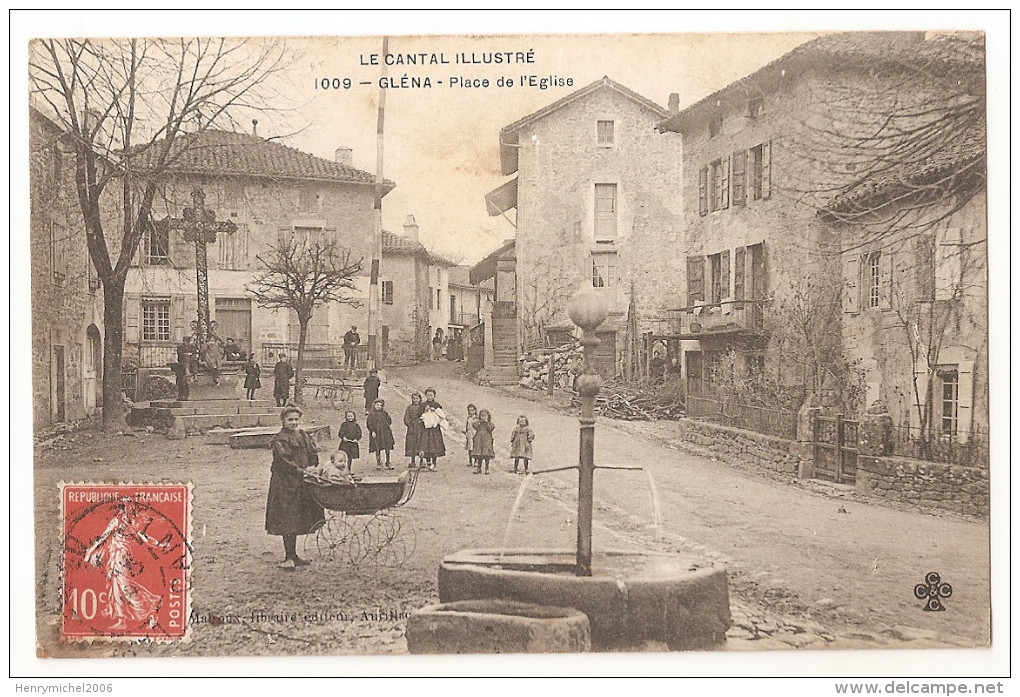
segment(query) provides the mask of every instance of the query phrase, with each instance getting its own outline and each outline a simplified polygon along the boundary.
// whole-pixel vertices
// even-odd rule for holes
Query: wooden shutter
[[[738,150],[732,156],[732,199],[733,205],[745,205],[747,197],[747,150]]]
[[[762,177],[761,186],[763,199],[769,198],[771,194],[771,141],[767,141],[762,144]]]
[[[733,300],[745,300],[745,255],[746,251],[744,247],[739,247],[734,250],[734,284],[733,282],[734,289]]]
[[[893,255],[890,250],[881,254],[879,258],[879,305],[880,309],[887,310],[892,309],[893,305],[894,281],[894,272]]]
[[[731,297],[730,288],[730,254],[729,250],[724,250],[720,255],[720,299],[727,299]]]
[[[699,171],[699,215],[704,216],[708,214],[708,176],[709,170],[707,166],[701,168]]]
[[[948,228],[938,232],[936,236],[935,265],[935,300],[948,300],[956,297],[960,286],[961,278],[961,232],[959,228]]]
[[[957,421],[958,443],[967,444],[973,425],[973,401],[974,361],[963,361],[958,364],[958,404]]]
[[[844,312],[855,314],[859,312],[860,300],[859,284],[860,278],[860,257],[855,255],[845,260],[845,274],[844,278],[845,284],[844,307]]]
[[[137,343],[140,338],[139,324],[140,308],[140,296],[136,294],[125,294],[124,300],[125,318],[125,326],[124,339],[126,343]]]
[[[730,185],[730,176],[731,158],[728,156],[721,160],[722,175],[721,186],[721,208],[725,209],[729,207],[730,195],[729,189]]]
[[[688,299],[688,305],[691,306],[704,301],[704,277],[705,257],[700,256],[688,256],[687,261]]]
[[[177,294],[170,297],[171,341],[180,342],[187,333],[187,326],[185,313],[186,307],[185,295],[181,294]]]

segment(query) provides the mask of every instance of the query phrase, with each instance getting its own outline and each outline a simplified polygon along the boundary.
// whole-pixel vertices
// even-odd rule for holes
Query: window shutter
[[[956,297],[959,290],[961,269],[961,248],[960,244],[961,232],[959,228],[948,228],[938,232],[936,236],[935,300],[948,300]]]
[[[722,171],[721,194],[721,208],[725,209],[729,207],[730,194],[729,190],[731,158],[728,156],[721,161]]]
[[[181,341],[186,334],[185,311],[185,296],[180,294],[171,296],[170,303],[171,333],[171,340],[175,342]]]
[[[699,174],[699,215],[703,216],[707,215],[708,209],[707,184],[708,180],[708,168],[707,166],[700,169]]]
[[[734,249],[734,296],[734,300],[745,300],[745,258],[746,250],[743,246]]]
[[[126,294],[124,302],[125,312],[125,328],[124,339],[126,343],[137,343],[140,337],[139,332],[140,296],[133,294]]]
[[[688,305],[692,306],[699,302],[704,302],[704,274],[705,260],[703,256],[688,256],[687,261],[688,295]]]
[[[723,250],[720,255],[720,269],[721,273],[720,284],[721,291],[720,295],[721,299],[727,299],[731,297],[730,288],[730,254],[729,250]]]
[[[735,152],[732,156],[732,177],[733,181],[732,194],[732,199],[733,205],[745,205],[747,196],[747,150],[741,150]]]
[[[888,310],[893,308],[893,294],[894,290],[893,275],[894,273],[893,254],[890,250],[882,253],[879,259],[879,309]]]
[[[762,180],[761,184],[762,190],[762,198],[765,199],[769,198],[771,194],[771,141],[767,141],[762,144]]]
[[[845,260],[845,281],[844,312],[855,314],[859,312],[860,297],[859,290],[860,268],[860,257],[854,256]]]
[[[968,442],[973,422],[973,401],[974,367],[973,361],[966,361],[958,363],[958,411],[957,422],[958,442],[964,444]]]

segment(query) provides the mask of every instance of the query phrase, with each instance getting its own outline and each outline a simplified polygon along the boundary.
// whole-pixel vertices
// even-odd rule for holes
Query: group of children
[[[447,455],[443,433],[444,426],[449,429],[448,421],[440,403],[436,399],[436,389],[429,387],[422,393],[412,392],[410,405],[406,408],[403,419],[406,430],[404,453],[409,459],[409,468],[436,472],[439,457]],[[391,418],[379,393],[380,382],[376,370],[371,370],[364,384],[366,408],[366,428],[369,433],[369,453],[375,453],[376,469],[392,470],[391,453],[395,446]],[[464,432],[468,463],[476,474],[489,474],[489,465],[494,456],[494,426],[490,412],[469,403]],[[354,411],[348,410],[339,429],[340,446],[331,459],[338,468],[350,474],[353,462],[360,457],[360,442],[363,434]],[[533,452],[532,443],[535,437],[526,416],[520,415],[510,437],[511,456],[514,460],[514,473],[528,474]]]

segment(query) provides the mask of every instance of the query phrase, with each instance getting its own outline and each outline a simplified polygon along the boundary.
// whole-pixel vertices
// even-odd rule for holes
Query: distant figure
[[[655,350],[649,363],[650,375],[653,383],[659,383],[663,381],[666,362],[657,350]]]
[[[410,458],[408,469],[416,469],[418,464],[417,460],[422,451],[421,444],[423,432],[423,425],[421,419],[424,409],[421,393],[413,392],[411,396],[411,404],[406,408],[403,420],[406,428],[405,445],[405,456]]]
[[[223,349],[225,361],[236,361],[242,358],[240,347],[234,338],[229,337],[225,340]]]
[[[191,341],[191,336],[184,336],[181,342],[177,345],[176,349],[178,361],[184,368],[186,377],[192,377],[195,373],[193,361],[195,354],[195,348]]]
[[[294,371],[285,354],[281,353],[279,359],[274,368],[274,395],[278,407],[282,407],[286,405],[290,392],[290,381],[294,376]]]
[[[255,360],[255,354],[251,353],[244,367],[245,373],[245,380],[246,398],[249,400],[254,400],[256,390],[261,387],[261,383],[260,379],[261,369],[260,365]]]
[[[482,474],[484,464],[484,473],[488,476],[490,460],[495,457],[493,432],[494,428],[490,412],[484,408],[478,411],[478,419],[473,444],[472,452],[475,462],[474,474]]]
[[[338,430],[340,441],[338,449],[346,454],[348,463],[347,467],[349,473],[353,465],[353,461],[360,458],[360,446],[359,442],[362,437],[362,431],[360,426],[356,420],[356,415],[354,411],[349,410],[345,412],[344,420],[341,424]]]
[[[467,404],[467,417],[464,430],[465,436],[465,446],[467,453],[468,466],[474,466],[472,451],[474,437],[477,429],[478,417],[477,407],[473,404]]]
[[[352,326],[350,330],[346,332],[343,338],[344,364],[346,368],[354,368],[356,364],[356,358],[355,356],[356,348],[361,342],[356,326]]]
[[[187,370],[184,364],[179,361],[166,364],[174,373],[177,392],[177,400],[182,402],[189,400],[190,390],[188,382]]]
[[[431,341],[432,347],[432,360],[437,361],[441,359],[444,340],[442,328],[437,328],[434,336]]]
[[[365,403],[365,411],[366,416],[372,408],[373,403],[379,398],[380,381],[377,369],[371,369],[363,384]]]
[[[200,351],[200,357],[201,363],[205,365],[207,369],[211,374],[214,385],[219,385],[220,379],[220,361],[223,350],[218,342],[210,339],[205,342]]]

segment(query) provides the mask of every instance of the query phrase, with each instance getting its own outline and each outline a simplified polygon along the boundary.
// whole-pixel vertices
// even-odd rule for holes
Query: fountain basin
[[[413,654],[446,653],[545,653],[586,652],[591,650],[589,619],[578,610],[494,599],[479,599],[427,606],[412,613],[407,622],[406,637],[409,651]]]
[[[649,642],[665,645],[670,650],[711,649],[723,643],[731,622],[726,569],[710,561],[687,555],[622,551],[604,551],[593,554],[591,577],[575,576],[575,552],[560,550],[520,550],[470,549],[447,556],[440,565],[438,580],[440,603],[489,598],[576,609],[589,617],[593,651],[647,649]]]

